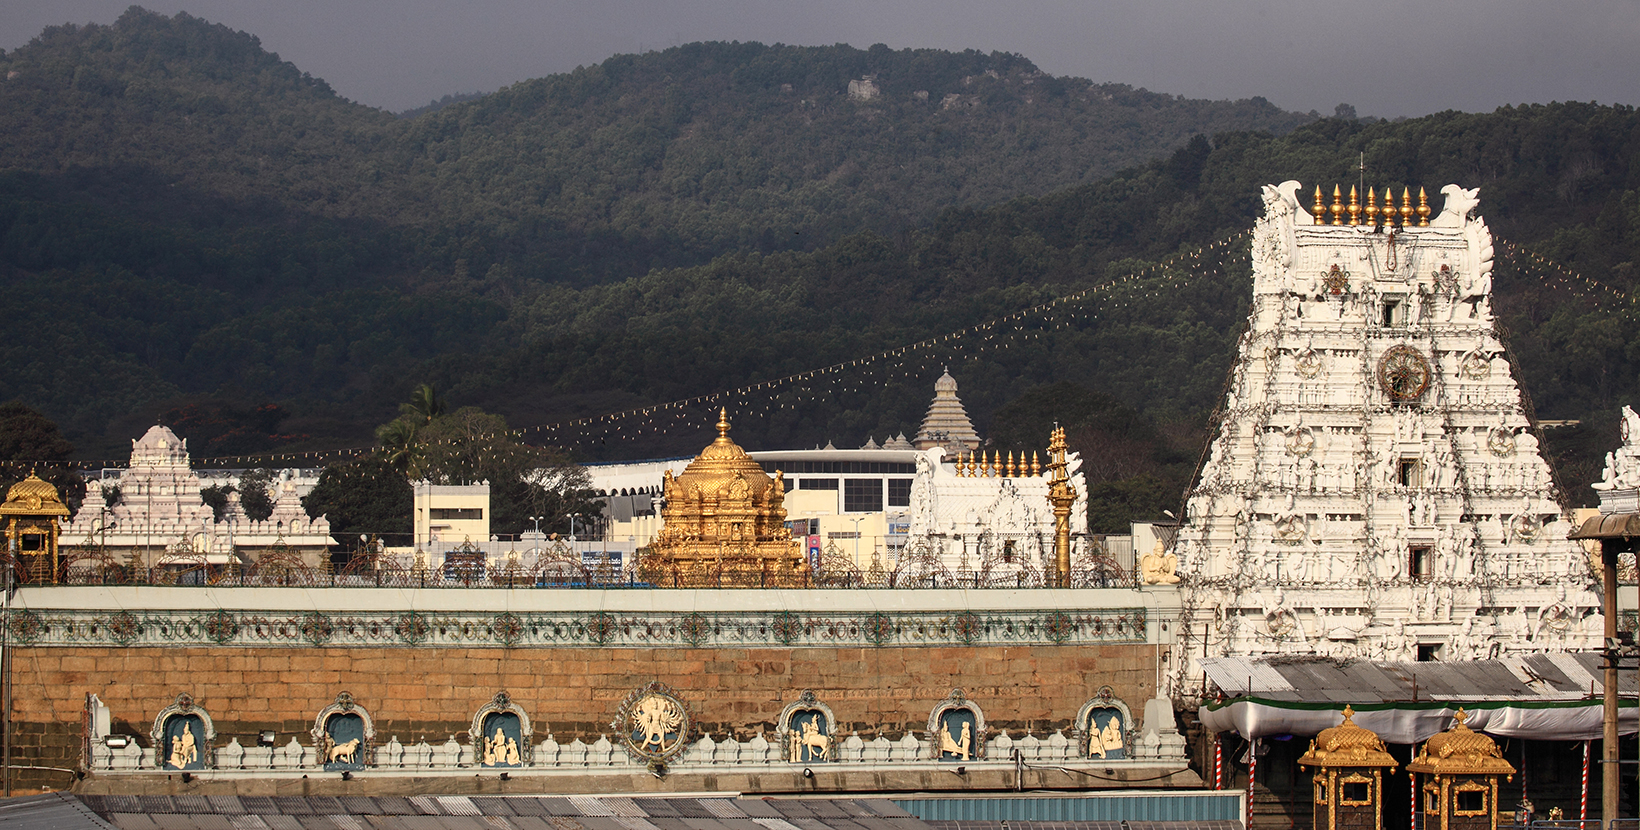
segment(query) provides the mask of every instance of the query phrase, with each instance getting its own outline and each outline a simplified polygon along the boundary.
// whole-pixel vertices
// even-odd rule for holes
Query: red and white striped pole
[[[1249,759],[1249,765],[1246,798],[1246,814],[1244,824],[1245,830],[1251,830],[1254,804],[1254,789],[1256,778],[1256,770],[1258,762],[1258,739],[1254,738],[1250,741],[1248,753]]]
[[[1224,785],[1223,776],[1223,749],[1222,740],[1215,733],[1213,747],[1213,790],[1222,790]]]
[[[1579,821],[1588,821],[1589,782],[1591,758],[1591,740],[1585,740],[1583,744],[1580,806]]]
[[[1408,770],[1409,786],[1409,806],[1410,812],[1408,830],[1418,830],[1418,794],[1417,775]],[[1416,758],[1415,746],[1411,757]]]

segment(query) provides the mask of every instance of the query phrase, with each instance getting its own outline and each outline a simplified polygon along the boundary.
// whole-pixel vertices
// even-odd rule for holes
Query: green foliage
[[[275,470],[263,468],[248,470],[241,474],[239,487],[241,508],[247,517],[254,521],[265,521],[272,515],[274,506],[270,488],[277,475]]]
[[[231,485],[214,484],[200,489],[200,495],[202,502],[212,508],[214,521],[221,523],[226,516],[229,495],[237,490]]]
[[[53,485],[71,513],[76,512],[84,497],[86,482],[65,463],[73,453],[74,447],[61,433],[57,425],[37,411],[19,401],[0,402],[0,500],[18,482],[33,474]]]
[[[85,453],[117,459],[131,436],[108,428],[119,419],[181,412],[226,455],[296,445],[358,446],[397,409],[416,377],[516,425],[540,424],[736,388],[945,334],[1136,273],[1143,276],[1064,306],[1038,328],[995,328],[806,390],[778,387],[740,404],[735,437],[753,447],[809,446],[915,432],[941,366],[949,363],[979,428],[1021,446],[1039,447],[1043,405],[1013,435],[1000,407],[1038,387],[1066,380],[1138,412],[1153,431],[1124,433],[1103,422],[1085,440],[1134,444],[1132,470],[1099,474],[1110,508],[1152,518],[1195,455],[1206,415],[1218,402],[1248,299],[1246,247],[1157,269],[1157,263],[1251,226],[1263,184],[1296,177],[1308,186],[1355,182],[1362,154],[1373,187],[1481,186],[1482,211],[1498,235],[1617,289],[1598,305],[1574,290],[1580,282],[1529,268],[1500,244],[1494,305],[1541,417],[1578,419],[1640,400],[1640,334],[1630,312],[1640,234],[1640,120],[1633,108],[1564,102],[1387,122],[1284,114],[1264,101],[1204,102],[1040,73],[1019,55],[713,43],[623,57],[402,119],[348,102],[241,34],[191,18],[131,10],[113,26],[55,27],[0,62],[0,275],[15,336],[0,342],[0,399],[23,399],[59,421]],[[698,434],[617,428],[574,449],[587,458],[693,453]],[[403,474],[434,461],[415,454],[438,418],[430,412],[380,441]],[[847,84],[872,74],[880,97],[854,101]],[[261,424],[258,409],[224,401],[279,405],[290,419]],[[454,475],[471,475],[480,459],[449,459]]]
[[[349,461],[331,464],[324,469],[317,484],[301,501],[309,517],[325,516],[330,524],[332,536],[346,547],[361,534],[380,536],[388,545],[409,545],[412,537],[413,492],[410,483],[393,467],[375,454],[368,454]]]

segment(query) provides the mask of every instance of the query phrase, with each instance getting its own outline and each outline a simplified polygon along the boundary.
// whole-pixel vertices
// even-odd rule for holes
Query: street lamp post
[[[543,517],[536,516],[526,517],[534,523],[535,533],[538,539],[540,536],[540,522]]]
[[[570,521],[571,527],[570,541],[572,542],[576,541],[576,530],[575,521],[581,514],[577,513],[573,513],[566,516]]]
[[[859,548],[860,536],[860,523],[866,519],[866,517],[859,517],[846,519],[854,524],[854,539],[855,543],[853,560],[856,567],[860,566]]]

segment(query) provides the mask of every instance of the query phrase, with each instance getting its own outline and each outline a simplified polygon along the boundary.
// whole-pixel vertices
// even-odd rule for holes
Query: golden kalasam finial
[[[727,440],[727,434],[730,424],[727,418],[726,407],[720,408],[720,416],[716,425],[717,427],[720,439]]]
[[[1418,225],[1421,227],[1426,227],[1430,225],[1429,218],[1431,210],[1428,204],[1427,196],[1425,188],[1421,186],[1416,211],[1419,217]]]
[[[1391,188],[1386,187],[1382,194],[1382,203],[1380,211],[1380,215],[1383,225],[1385,231],[1394,229],[1397,214],[1395,208]]]
[[[1330,207],[1332,218],[1331,224],[1336,225],[1343,225],[1342,216],[1345,210],[1342,199],[1341,191],[1339,186],[1335,184],[1334,192],[1332,196],[1332,203]]]
[[[1364,224],[1370,227],[1376,227],[1378,210],[1375,200],[1374,189],[1369,187],[1366,193],[1363,209],[1364,217]]]
[[[1414,208],[1411,202],[1410,192],[1409,187],[1404,187],[1399,210],[1401,221],[1401,225],[1403,228],[1411,226],[1411,218],[1414,213]]]
[[[1326,216],[1326,208],[1320,184],[1316,184],[1314,192],[1314,197],[1311,210],[1315,224],[1324,224]]]
[[[1349,215],[1349,224],[1353,226],[1361,224],[1360,213],[1361,215],[1361,208],[1357,186],[1352,185],[1350,193],[1350,200],[1347,208]]]
[[[1037,451],[1033,451],[1031,465],[1031,476],[1041,476],[1041,468]]]

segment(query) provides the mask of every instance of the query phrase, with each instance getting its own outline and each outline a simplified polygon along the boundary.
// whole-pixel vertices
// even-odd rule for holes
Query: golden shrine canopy
[[[767,475],[759,464],[728,437],[729,425],[726,410],[719,410],[718,435],[678,476],[664,476],[663,525],[644,558],[643,578],[658,585],[689,587],[772,587],[797,585],[805,574],[801,549],[785,525],[783,474]]]
[[[32,473],[28,477],[14,484],[8,491],[5,502],[0,505],[0,515],[29,516],[52,516],[67,517],[69,512],[55,487]]]
[[[1500,749],[1490,736],[1473,731],[1467,725],[1468,714],[1460,709],[1455,716],[1455,723],[1452,728],[1429,738],[1422,746],[1417,757],[1407,767],[1411,772],[1449,774],[1488,774],[1511,775],[1516,771],[1503,757]]]
[[[1394,758],[1388,752],[1384,742],[1377,734],[1353,722],[1354,708],[1347,705],[1343,713],[1343,720],[1339,725],[1322,730],[1313,740],[1309,749],[1298,761],[1300,765],[1331,767],[1394,767],[1398,765]]]

